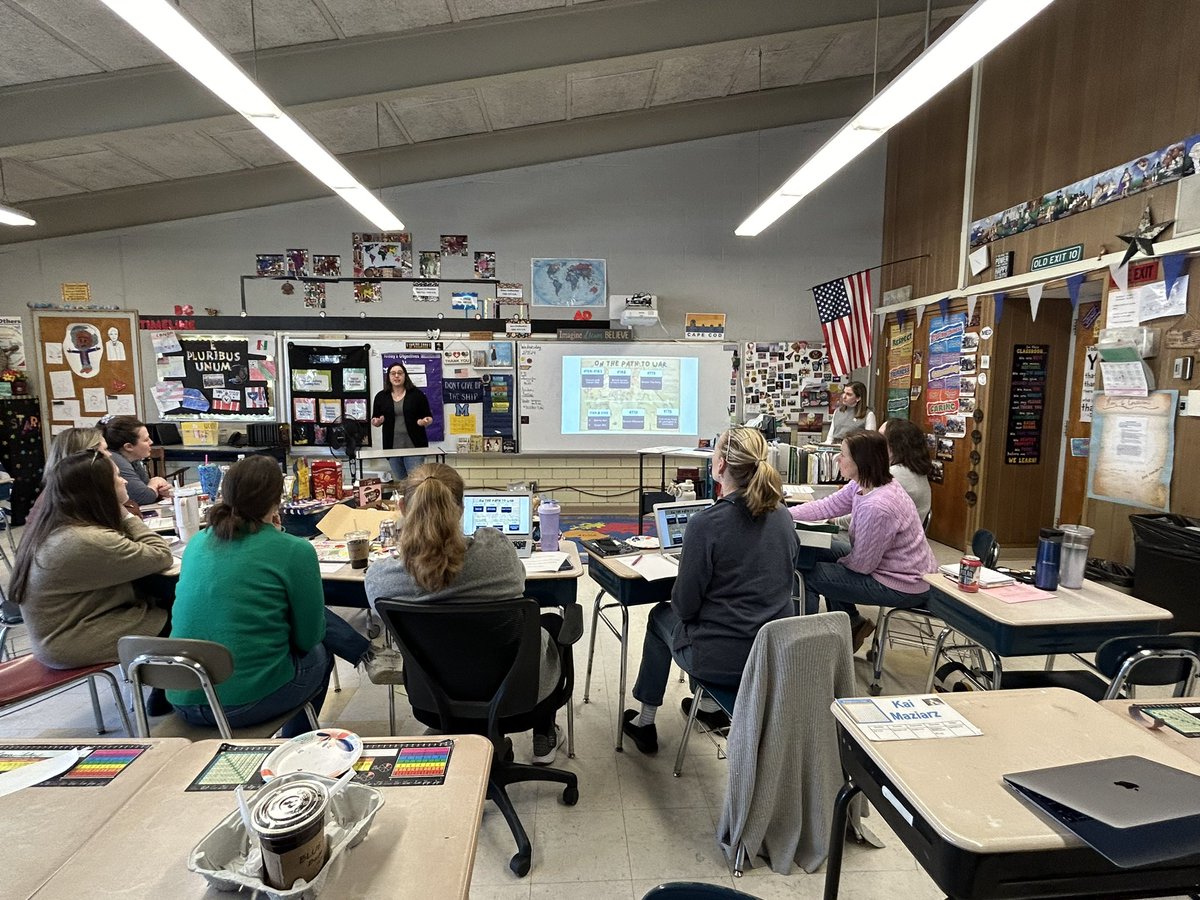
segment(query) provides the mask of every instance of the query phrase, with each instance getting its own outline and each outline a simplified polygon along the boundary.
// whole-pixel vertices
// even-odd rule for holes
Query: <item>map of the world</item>
[[[531,292],[533,306],[581,307],[607,307],[606,274],[606,260],[547,258],[531,260]]]

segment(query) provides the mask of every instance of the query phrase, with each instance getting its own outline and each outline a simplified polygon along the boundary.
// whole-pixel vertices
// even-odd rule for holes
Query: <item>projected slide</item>
[[[694,358],[664,357],[632,357],[568,356],[562,358],[562,434],[605,434],[696,435],[698,431],[698,360]]]

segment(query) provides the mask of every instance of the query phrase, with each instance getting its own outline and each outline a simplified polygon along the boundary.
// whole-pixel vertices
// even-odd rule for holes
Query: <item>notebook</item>
[[[1003,780],[1026,801],[1090,845],[1115,864],[1123,868],[1153,864],[1200,854],[1200,777],[1138,756],[1125,756],[1005,775]]]
[[[713,504],[713,500],[705,499],[657,504],[653,507],[656,530],[660,545],[659,554],[675,562],[681,552],[688,522],[699,512]]]
[[[531,555],[533,547],[532,504],[529,492],[465,492],[464,497],[464,508],[462,527],[464,535],[471,536],[480,528],[494,528],[502,533],[512,542],[520,557],[525,558]]]
[[[989,568],[980,566],[979,583],[982,588],[989,588],[1016,583],[1014,578]],[[959,563],[939,566],[939,572],[951,579],[957,581],[959,573]]]

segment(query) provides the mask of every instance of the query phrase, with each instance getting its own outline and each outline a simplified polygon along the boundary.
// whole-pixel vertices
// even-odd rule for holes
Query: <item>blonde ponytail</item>
[[[717,448],[725,459],[731,479],[742,493],[749,511],[756,518],[776,508],[783,499],[782,480],[778,472],[767,463],[767,444],[761,433],[756,429],[740,426],[729,429],[718,440]]]
[[[446,589],[457,577],[465,565],[466,542],[461,530],[464,485],[461,476],[452,468],[440,463],[424,464],[410,474],[404,483],[405,517],[399,541],[400,554],[406,568],[418,586],[430,593]]]

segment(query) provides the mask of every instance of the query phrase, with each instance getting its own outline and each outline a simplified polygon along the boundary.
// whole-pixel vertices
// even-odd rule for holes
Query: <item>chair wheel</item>
[[[579,792],[577,786],[568,785],[564,788],[562,796],[562,802],[568,806],[573,806],[577,804],[579,799]]]
[[[377,638],[381,633],[382,629],[378,621],[373,620],[368,623],[366,631],[368,639],[373,640]]]
[[[880,696],[882,689],[880,684],[871,684],[868,688],[869,694],[872,696]]]
[[[518,853],[511,858],[509,866],[511,871],[518,877],[525,877],[529,873],[531,866],[531,861],[530,856]]]

